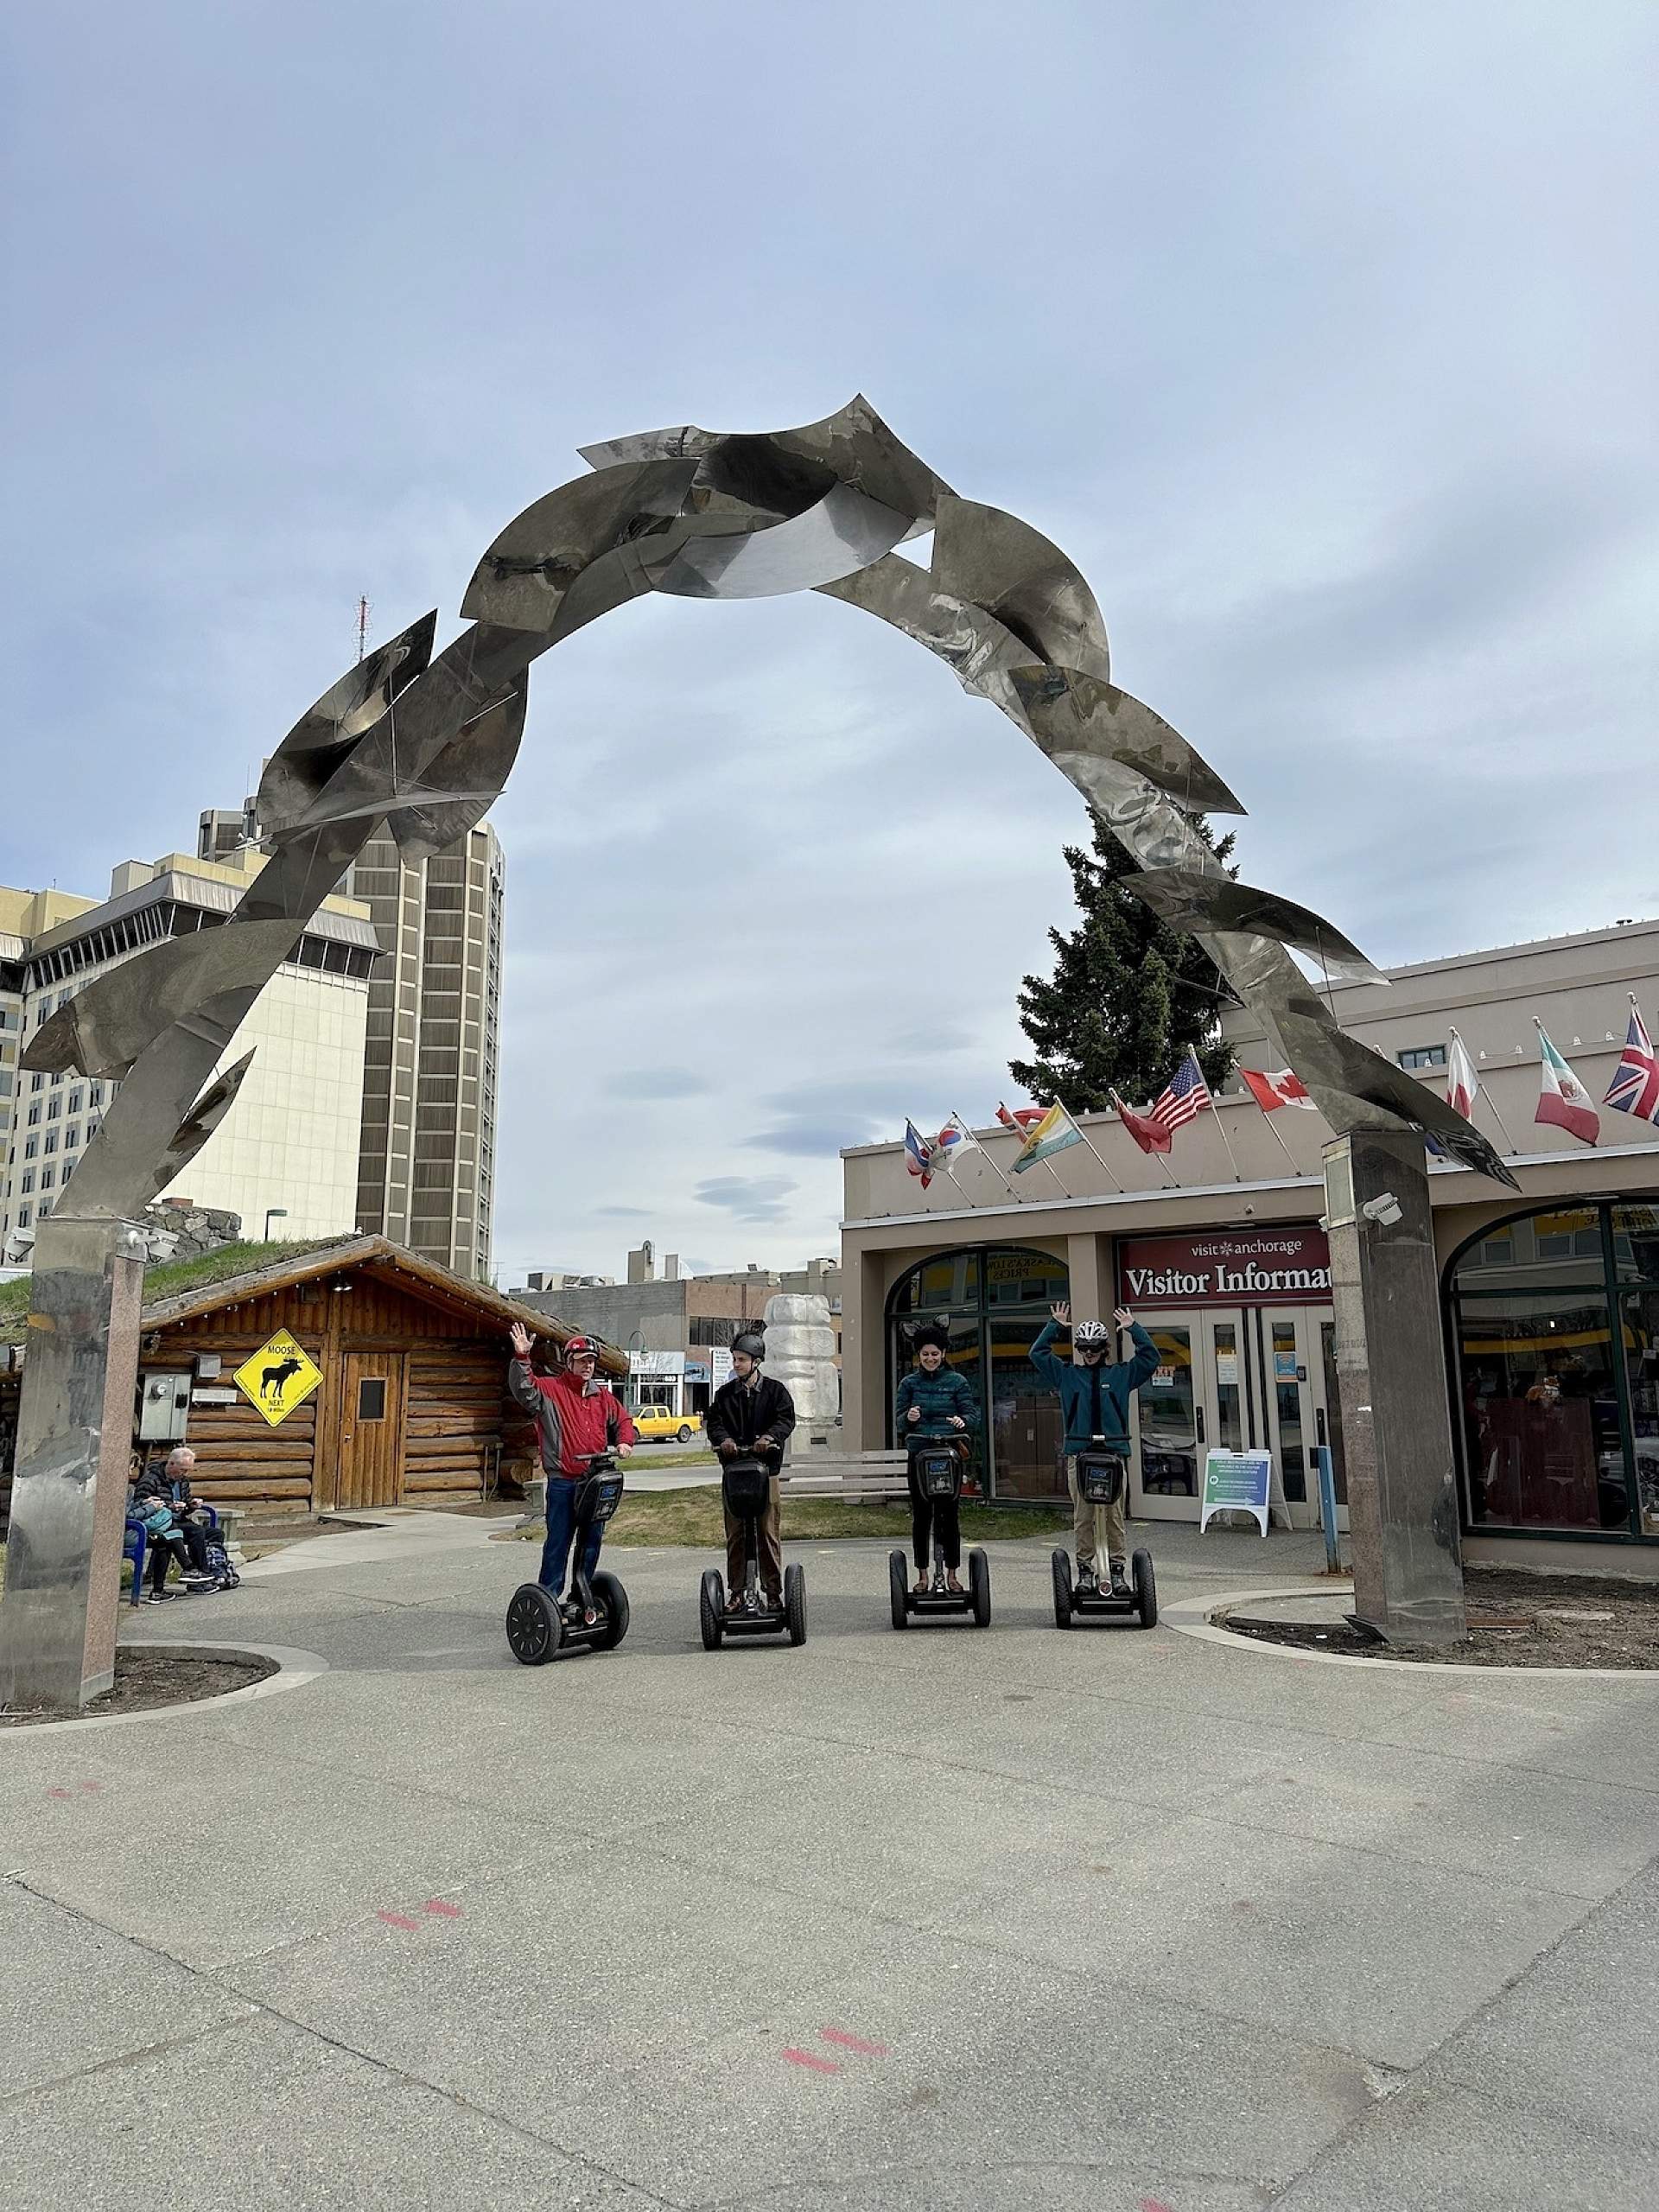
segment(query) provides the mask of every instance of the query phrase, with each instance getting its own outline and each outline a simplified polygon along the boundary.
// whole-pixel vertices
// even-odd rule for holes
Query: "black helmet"
[[[925,1347],[932,1346],[944,1352],[949,1350],[948,1332],[943,1325],[936,1323],[923,1324],[915,1330],[912,1341],[912,1351],[918,1352]]]
[[[742,1352],[757,1363],[764,1360],[766,1349],[764,1337],[753,1331],[746,1331],[734,1337],[731,1347],[733,1353]]]

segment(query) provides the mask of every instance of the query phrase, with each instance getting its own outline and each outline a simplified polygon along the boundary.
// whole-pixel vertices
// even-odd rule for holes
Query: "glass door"
[[[1133,1509],[1138,1517],[1195,1520],[1198,1512],[1200,1431],[1205,1421],[1193,1369],[1193,1320],[1162,1321],[1149,1318],[1144,1323],[1160,1356],[1159,1368],[1134,1401]]]
[[[1294,1527],[1317,1527],[1319,1516],[1315,1447],[1331,1440],[1326,1402],[1324,1332],[1334,1326],[1321,1308],[1262,1308],[1253,1316],[1261,1333],[1260,1358],[1265,1414],[1264,1445],[1273,1453],[1278,1479]],[[1347,1527],[1345,1509],[1339,1498],[1338,1528]]]
[[[1198,1520],[1205,1453],[1209,1449],[1241,1450],[1249,1436],[1252,1398],[1247,1372],[1244,1314],[1236,1312],[1141,1317],[1159,1351],[1160,1366],[1135,1399],[1131,1478],[1132,1509],[1136,1516],[1152,1519]]]

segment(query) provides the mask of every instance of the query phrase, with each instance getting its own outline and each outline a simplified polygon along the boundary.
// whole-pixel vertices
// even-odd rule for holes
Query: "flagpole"
[[[1217,1128],[1222,1136],[1226,1153],[1232,1168],[1236,1182],[1242,1182],[1242,1178],[1225,1127],[1221,1119],[1216,1100],[1212,1095],[1210,1098],[1210,1109],[1216,1116]]]
[[[1274,1123],[1272,1114],[1263,1108],[1263,1117],[1270,1131],[1294,1172],[1300,1179],[1306,1172],[1297,1163],[1293,1154]]]
[[[1115,1189],[1120,1195],[1126,1194],[1126,1188],[1104,1160],[1103,1157],[1073,1117],[1073,1126],[1087,1147],[1100,1166]]]
[[[998,1178],[1007,1191],[1017,1198],[1018,1195],[1013,1184],[994,1160],[985,1147],[976,1138],[972,1138],[972,1148],[981,1160]],[[962,1128],[969,1127],[958,1114],[955,1118]]]
[[[1155,1158],[1158,1161],[1167,1187],[1178,1189],[1182,1187],[1169,1167],[1166,1153],[1145,1147],[1141,1147],[1146,1156]],[[1122,1121],[1123,1103],[1114,1090],[1110,1093]]]
[[[1509,1152],[1513,1155],[1518,1154],[1518,1149],[1490,1091],[1484,1084],[1479,1084],[1477,1077],[1478,1095],[1485,1096],[1491,1111]],[[1464,1050],[1465,1059],[1467,1058],[1467,1048],[1463,1046],[1459,1033],[1452,1027],[1448,1033],[1452,1040]],[[1470,1068],[1473,1071],[1473,1062],[1469,1061]]]

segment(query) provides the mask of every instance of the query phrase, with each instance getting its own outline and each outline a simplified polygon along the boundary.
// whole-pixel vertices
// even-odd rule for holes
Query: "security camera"
[[[1379,1225],[1390,1226],[1402,1219],[1402,1209],[1393,1192],[1384,1192],[1363,1205],[1360,1211],[1367,1219]]]

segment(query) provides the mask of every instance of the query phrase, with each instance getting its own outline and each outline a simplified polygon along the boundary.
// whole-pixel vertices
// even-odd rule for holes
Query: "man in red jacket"
[[[537,1580],[556,1597],[563,1587],[573,1536],[576,1484],[588,1471],[590,1455],[610,1449],[624,1459],[632,1452],[636,1433],[626,1409],[609,1389],[595,1381],[597,1346],[587,1337],[575,1336],[565,1344],[561,1368],[556,1374],[536,1376],[531,1366],[531,1338],[523,1325],[514,1324],[509,1334],[514,1357],[509,1370],[510,1389],[516,1402],[536,1418],[546,1492],[546,1537]],[[582,1563],[589,1583],[600,1556],[603,1526],[592,1527]]]

